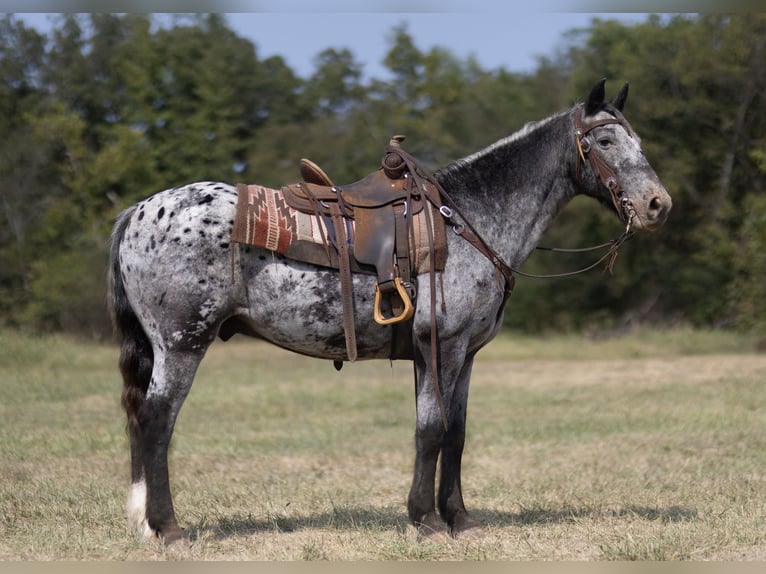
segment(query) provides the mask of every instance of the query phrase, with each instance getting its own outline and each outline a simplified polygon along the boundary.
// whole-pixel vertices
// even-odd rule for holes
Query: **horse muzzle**
[[[636,231],[654,231],[663,226],[667,219],[672,206],[672,200],[670,196],[662,186],[653,189],[648,193],[639,201],[632,200],[628,202],[629,207],[623,206],[624,213],[627,218],[632,216],[632,229]]]

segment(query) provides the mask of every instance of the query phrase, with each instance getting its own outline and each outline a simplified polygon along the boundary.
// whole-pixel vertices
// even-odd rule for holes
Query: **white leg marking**
[[[131,484],[126,508],[129,526],[134,530],[141,539],[148,539],[154,537],[156,533],[153,530],[148,524],[146,516],[146,512],[147,490],[145,480]]]

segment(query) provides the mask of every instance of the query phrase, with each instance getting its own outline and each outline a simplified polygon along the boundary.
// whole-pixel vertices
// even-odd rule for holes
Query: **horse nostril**
[[[672,207],[672,201],[669,195],[661,188],[653,191],[651,198],[647,202],[643,204],[645,210],[643,214],[644,219],[645,229],[656,229],[665,222]]]

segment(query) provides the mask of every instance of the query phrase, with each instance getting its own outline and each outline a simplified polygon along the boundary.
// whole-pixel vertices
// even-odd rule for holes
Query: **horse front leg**
[[[419,532],[427,536],[448,532],[446,526],[437,514],[434,495],[437,463],[444,436],[444,429],[430,374],[430,370],[416,360],[416,408],[417,416],[415,436],[415,459],[412,483],[408,498],[408,514],[411,522]]]
[[[444,447],[446,436],[442,413],[434,383],[430,354],[427,345],[423,345],[415,358],[416,427],[415,436],[415,460],[412,485],[408,497],[408,512],[410,520],[420,533],[428,536],[448,533],[448,527],[436,511],[435,486],[438,458]],[[440,350],[440,390],[443,403],[448,413],[457,375],[462,368],[462,352],[449,352],[443,344]]]
[[[458,377],[449,403],[448,416],[449,426],[444,438],[441,454],[441,469],[439,485],[438,504],[440,515],[449,527],[453,536],[461,532],[478,527],[479,523],[469,516],[466,510],[462,494],[461,479],[461,469],[462,457],[465,441],[467,406],[470,377],[473,364],[473,357],[469,357],[465,361]]]

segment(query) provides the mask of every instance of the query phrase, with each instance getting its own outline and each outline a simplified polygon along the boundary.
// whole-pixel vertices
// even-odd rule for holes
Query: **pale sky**
[[[424,52],[435,46],[445,48],[461,59],[473,55],[484,69],[504,68],[512,72],[532,72],[537,66],[539,56],[553,57],[557,49],[565,46],[564,33],[569,30],[589,26],[593,18],[617,19],[627,24],[644,22],[649,15],[642,13],[537,12],[529,8],[519,9],[515,2],[505,1],[496,3],[492,9],[472,10],[465,8],[459,10],[432,12],[395,12],[269,11],[230,13],[226,15],[228,24],[237,34],[254,42],[259,59],[279,54],[299,76],[307,77],[314,71],[314,58],[325,48],[350,49],[356,60],[362,64],[366,77],[386,78],[382,60],[390,47],[389,36],[394,27],[404,22],[418,49]],[[49,31],[55,21],[50,13],[23,13],[18,16],[43,31]]]

